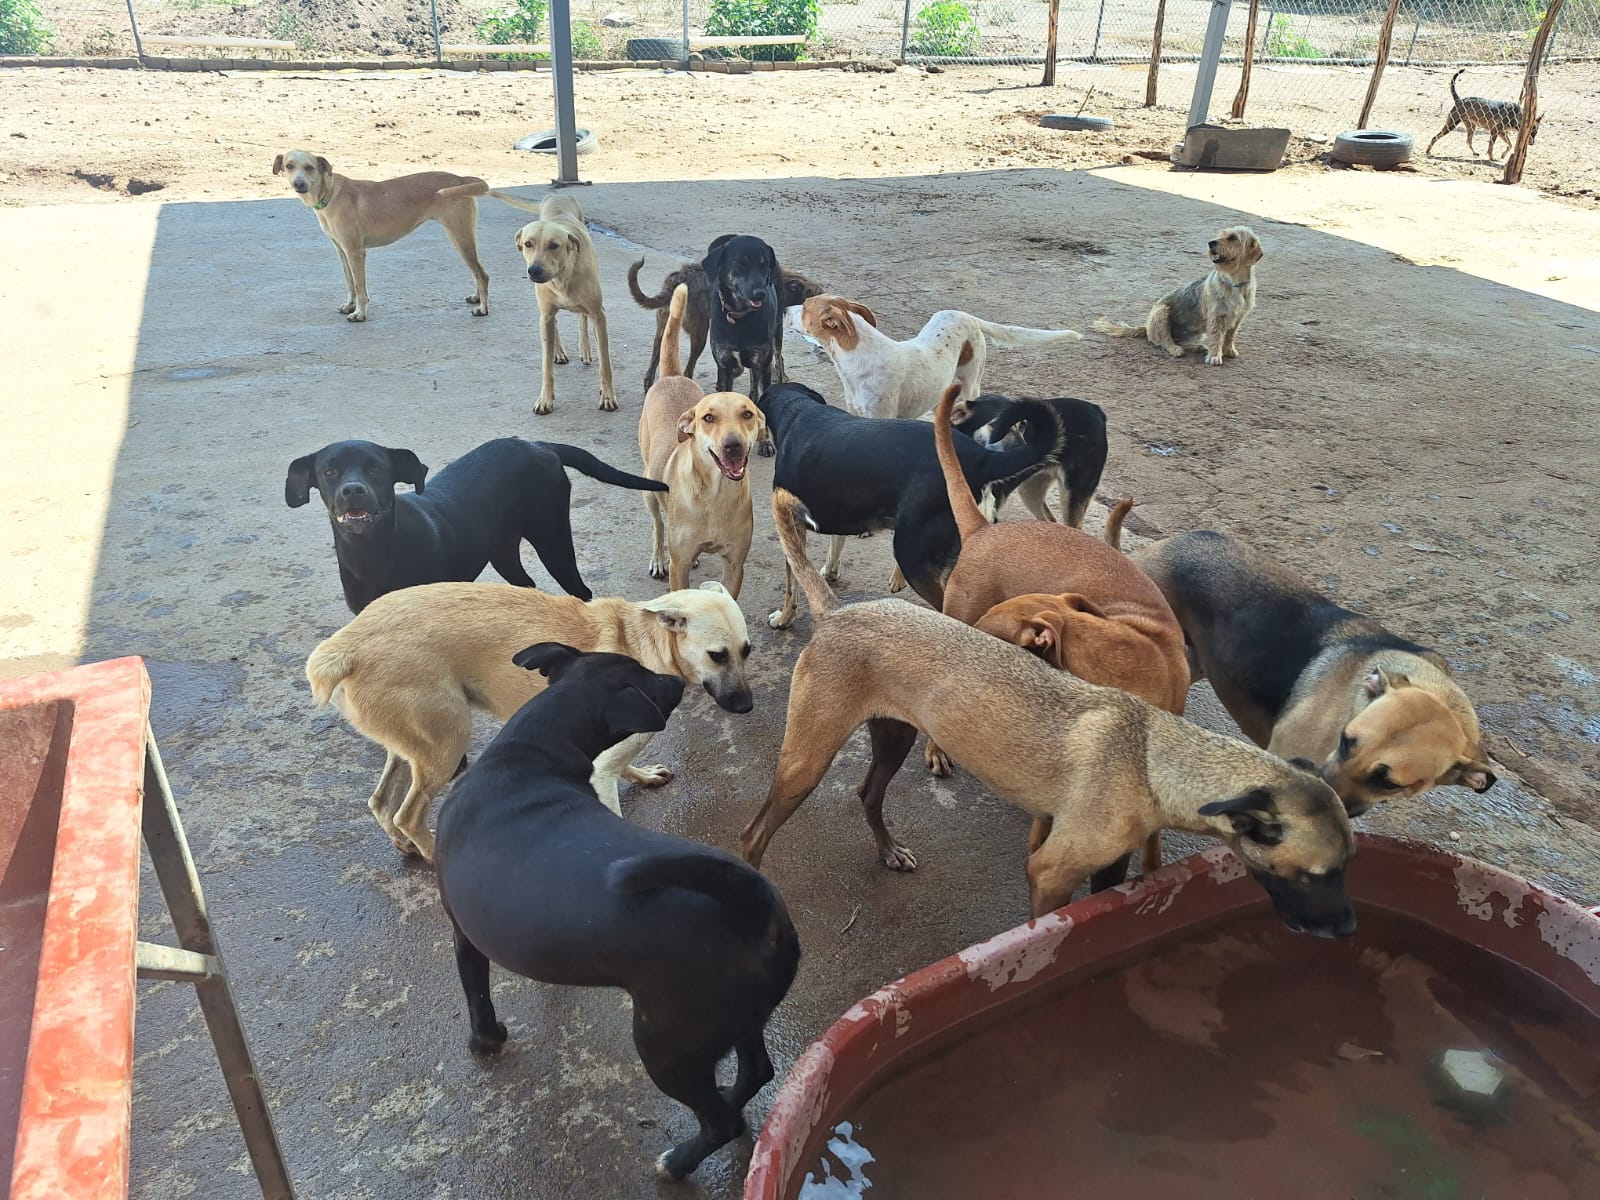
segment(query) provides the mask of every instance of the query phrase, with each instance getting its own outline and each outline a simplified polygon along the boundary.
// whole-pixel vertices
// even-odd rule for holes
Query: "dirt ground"
[[[1241,335],[1242,359],[1215,370],[1093,335],[1058,354],[996,350],[986,382],[998,391],[1080,395],[1106,407],[1112,447],[1101,496],[1136,496],[1135,531],[1230,528],[1405,635],[1439,646],[1479,706],[1502,781],[1483,797],[1455,788],[1378,809],[1361,826],[1448,843],[1592,905],[1600,900],[1600,670],[1592,480],[1599,478],[1600,211],[1474,177],[1295,169],[1264,177],[1180,174],[1134,153],[1172,139],[1157,123],[1092,144],[1035,129],[1031,68],[922,74],[592,75],[579,79],[579,118],[601,136],[580,196],[599,236],[622,412],[595,412],[593,369],[561,367],[556,416],[534,420],[533,301],[510,242],[522,214],[486,202],[479,221],[495,312],[475,321],[458,302],[465,275],[436,229],[372,254],[373,320],[351,327],[334,315],[340,274],[315,221],[268,170],[274,152],[305,144],[359,176],[445,165],[531,190],[553,167],[509,151],[512,138],[550,123],[547,75],[156,75],[117,71],[0,71],[0,306],[6,314],[7,565],[0,577],[0,674],[144,653],[155,677],[153,716],[303,1195],[358,1200],[662,1196],[643,1165],[687,1120],[643,1081],[616,996],[497,981],[517,1050],[491,1069],[473,1067],[461,1047],[462,1006],[430,875],[399,863],[362,804],[382,757],[330,712],[312,713],[301,672],[309,648],[346,619],[320,514],[281,506],[284,464],[338,436],[414,446],[434,470],[487,437],[514,434],[574,442],[627,466],[652,319],[626,301],[622,272],[642,254],[647,282],[736,227],[765,232],[786,262],[873,307],[895,337],[949,306],[1011,323],[1088,328],[1095,314],[1131,315],[1203,268],[1203,242],[1219,224],[1248,221],[1265,241],[1259,308]],[[878,984],[1021,920],[1023,818],[960,775],[946,784],[909,769],[894,785],[891,818],[926,858],[909,879],[878,868],[853,795],[857,746],[774,844],[767,868],[790,902],[807,952],[801,978],[773,1028],[779,1072],[837,1013]],[[751,625],[757,711],[735,724],[699,697],[651,747],[680,777],[664,792],[622,797],[631,818],[727,846],[764,792],[782,732],[787,674],[809,626],[776,635],[761,622],[781,586],[781,559],[762,504],[743,606]],[[244,1200],[252,1186],[191,998],[163,983],[141,994],[133,1160],[138,1200]],[[579,480],[573,488],[580,563],[596,592],[646,597],[644,512],[634,496]],[[847,548],[846,596],[876,596],[889,575],[886,537]],[[732,1200],[748,1148],[716,1156],[686,1195]],[[796,343],[786,354],[793,377],[833,394],[831,366]],[[1203,686],[1192,695],[1195,720],[1226,728]],[[147,900],[144,936],[164,930]],[[133,176],[163,187],[130,198]]]

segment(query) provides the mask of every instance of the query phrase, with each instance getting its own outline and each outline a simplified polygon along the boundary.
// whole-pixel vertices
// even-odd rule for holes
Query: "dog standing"
[[[866,305],[836,296],[820,295],[785,313],[785,323],[792,329],[818,341],[837,371],[843,387],[842,404],[857,415],[881,418],[913,418],[927,412],[953,380],[961,386],[963,400],[977,398],[986,362],[988,340],[1002,346],[1048,346],[1081,339],[1081,334],[1071,330],[1056,331],[998,324],[950,309],[935,313],[915,338],[900,343],[877,331],[877,317]]]
[[[1024,481],[1014,492],[1031,515],[1040,520],[1057,521],[1046,500],[1052,482],[1058,486],[1062,522],[1078,529],[1101,478],[1108,453],[1105,413],[1098,405],[1076,398],[1042,399],[1057,412],[1066,439],[1059,463],[1043,468]],[[990,449],[1010,448],[1025,442],[1027,431],[1025,409],[1015,401],[1002,395],[981,395],[970,401],[958,400],[952,412],[951,425]]]
[[[600,805],[588,783],[595,758],[626,737],[663,728],[684,691],[682,679],[649,670],[621,654],[580,654],[569,647],[544,642],[517,653],[516,666],[544,673],[551,686],[515,713],[460,784],[440,817],[437,864],[441,900],[452,923],[456,962],[467,1003],[473,1055],[497,1054],[509,1036],[490,995],[490,961],[527,978],[571,986],[622,988],[631,998],[635,1049],[651,1080],[662,1092],[692,1110],[700,1126],[696,1135],[658,1157],[657,1175],[677,1181],[746,1129],[742,1109],[775,1075],[764,1041],[765,1025],[792,985],[800,959],[799,941],[780,895],[762,875],[722,851],[623,821]],[[730,1088],[718,1088],[717,1065],[731,1050],[738,1057],[737,1077]]]
[[[547,197],[538,208],[539,219],[521,227],[513,238],[526,263],[528,276],[534,284],[540,316],[541,390],[533,411],[541,416],[553,411],[555,399],[554,365],[569,362],[561,343],[556,320],[558,311],[573,311],[579,315],[579,357],[586,366],[594,361],[589,332],[591,320],[598,348],[600,380],[600,411],[616,411],[608,334],[597,257],[581,207],[573,196],[558,193]]]
[[[442,583],[410,588],[382,597],[312,651],[305,669],[317,705],[334,701],[356,729],[386,749],[387,761],[368,806],[401,853],[432,857],[433,842],[427,826],[428,806],[464,762],[471,735],[471,711],[477,708],[505,721],[544,687],[541,678],[515,666],[511,658],[532,637],[557,641],[588,651],[626,654],[652,669],[700,684],[725,711],[747,713],[754,707],[743,667],[751,647],[741,609],[719,584],[708,582],[698,589],[673,592],[642,604],[609,597],[590,601],[492,584]],[[664,765],[637,768],[630,764],[649,740],[629,739],[599,757],[591,783],[604,805],[620,815],[619,778],[646,787],[661,786],[674,776]]]
[[[748,235],[722,235],[711,243],[701,265],[708,280],[710,317],[709,344],[717,370],[716,391],[730,391],[737,376],[747,368],[751,375],[750,399],[759,401],[772,384],[773,363],[782,351],[783,313],[779,298],[779,283],[782,273],[774,250],[760,238]],[[763,446],[760,453],[771,455],[771,447]]]
[[[1489,133],[1488,158],[1493,162],[1496,139],[1505,139],[1508,152],[1512,149],[1523,122],[1523,112],[1519,103],[1475,97],[1461,98],[1456,89],[1456,81],[1465,72],[1463,68],[1455,73],[1449,84],[1453,102],[1444,126],[1430,142],[1425,153],[1431,156],[1434,144],[1459,126],[1464,127],[1469,149],[1477,157],[1473,136],[1476,129],[1483,128]],[[1529,140],[1530,146],[1535,142],[1542,119],[1541,115],[1535,122]]]
[[[1335,604],[1289,570],[1229,534],[1197,530],[1158,541],[1135,555],[1138,563],[1167,597],[1190,646],[1193,678],[1209,678],[1219,700],[1247,736],[1280,757],[1300,756],[1316,762],[1353,817],[1382,801],[1457,783],[1484,792],[1496,781],[1481,745],[1479,722],[1472,705],[1435,651],[1393,634],[1376,621]]]
[[[1189,350],[1204,350],[1207,365],[1220,365],[1225,358],[1238,358],[1236,339],[1239,328],[1255,307],[1256,293],[1254,267],[1265,255],[1253,230],[1240,226],[1225,228],[1207,245],[1214,269],[1203,278],[1170,293],[1157,302],[1142,326],[1123,325],[1102,317],[1095,322],[1095,328],[1114,337],[1144,337],[1176,359]]]
[[[638,438],[646,474],[669,485],[665,494],[644,493],[652,524],[651,577],[668,578],[674,591],[686,587],[692,565],[703,552],[724,557],[724,584],[735,599],[739,594],[753,533],[752,501],[747,473],[750,450],[761,438],[764,423],[756,404],[737,392],[719,392],[706,397],[695,382],[679,372],[679,327],[690,289],[680,283],[671,302],[661,355],[662,376],[647,391],[640,416]]]
[[[1342,874],[1355,849],[1348,816],[1333,790],[1306,765],[1285,762],[1239,740],[1212,733],[1119,690],[1091,685],[947,616],[892,599],[841,607],[804,553],[802,509],[790,492],[774,490],[773,513],[783,550],[812,610],[814,635],[794,666],[782,747],[766,802],[740,835],[742,856],[758,867],[773,836],[821,781],[842,745],[863,722],[869,726],[872,762],[858,793],[882,863],[895,870],[915,870],[916,856],[892,836],[881,813],[885,790],[923,729],[995,795],[1052,824],[1048,835],[1027,860],[1031,913],[1036,918],[1069,901],[1083,879],[1134,850],[1165,827],[1224,838],[1268,893],[1280,917],[1291,929],[1338,937],[1354,932],[1355,919]]]

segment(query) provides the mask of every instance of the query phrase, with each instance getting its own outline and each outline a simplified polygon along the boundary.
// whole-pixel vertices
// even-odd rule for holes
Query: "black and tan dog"
[[[359,440],[338,441],[292,461],[286,474],[285,499],[290,508],[305,506],[314,487],[327,507],[345,599],[354,614],[386,592],[425,583],[474,581],[489,564],[508,582],[523,587],[536,586],[519,559],[522,540],[530,542],[547,570],[568,593],[586,601],[593,596],[577,569],[571,528],[569,467],[608,484],[647,491],[667,491],[667,484],[618,471],[581,448],[504,437],[487,442],[454,461],[427,484],[428,469],[410,449],[394,449]],[[411,484],[415,494],[396,493],[396,484]]]
[[[622,654],[583,654],[560,644],[540,643],[515,654],[516,665],[545,674],[551,685],[517,712],[458,784],[439,821],[436,862],[440,893],[454,930],[456,961],[466,997],[474,1055],[496,1054],[508,1038],[490,994],[490,962],[532,979],[574,986],[622,988],[632,997],[634,1044],[651,1081],[665,1094],[693,1110],[699,1133],[657,1158],[657,1172],[679,1180],[746,1128],[741,1110],[774,1075],[764,1040],[765,1026],[798,972],[800,945],[780,894],[762,875],[721,850],[633,825],[603,808],[589,782],[597,757],[627,737],[662,729],[685,691],[681,677],[654,673]],[[730,1088],[718,1088],[716,1066],[729,1051],[737,1054],[737,1078]]]
[[[717,369],[716,392],[730,391],[737,376],[746,369],[751,373],[750,397],[757,402],[771,385],[774,360],[782,351],[783,308],[780,299],[779,284],[782,274],[775,252],[763,239],[749,235],[722,235],[712,242],[702,263],[709,291],[709,346]],[[770,448],[760,447],[761,454],[770,455]]]
[[[1060,461],[1031,475],[1014,492],[1035,519],[1057,521],[1046,501],[1051,483],[1058,484],[1062,523],[1079,529],[1103,472],[1108,453],[1105,412],[1097,405],[1077,398],[1064,397],[1039,400],[1057,412],[1065,439]],[[950,424],[983,446],[996,450],[1011,448],[1027,440],[1028,429],[1025,405],[1003,395],[983,394],[970,401],[956,400]]]
[[[1194,679],[1208,678],[1222,704],[1248,737],[1274,754],[1312,759],[1354,816],[1383,801],[1456,784],[1484,792],[1496,781],[1482,747],[1477,713],[1437,652],[1391,633],[1374,620],[1337,605],[1286,568],[1228,534],[1198,530],[1155,542],[1134,557],[1161,589],[1184,630]]]
[[[630,266],[627,277],[630,291],[637,305],[656,312],[656,330],[650,359],[644,378],[646,390],[654,383],[660,364],[662,343],[672,296],[677,286],[682,285],[688,288],[688,298],[682,321],[682,330],[690,340],[690,351],[683,374],[693,378],[698,360],[707,343],[710,321],[710,287],[704,267],[698,262],[684,263],[667,275],[658,294],[650,296],[643,292],[637,277],[646,260],[641,259]],[[785,309],[802,303],[806,298],[821,294],[825,289],[797,272],[780,268],[779,303]],[[777,383],[787,380],[781,345],[774,360],[774,378]]]
[[[1450,87],[1453,103],[1443,128],[1430,142],[1425,153],[1429,155],[1437,141],[1459,127],[1464,127],[1469,148],[1476,158],[1477,153],[1473,139],[1474,131],[1481,128],[1489,133],[1488,157],[1493,162],[1496,139],[1504,138],[1509,153],[1523,124],[1523,111],[1519,103],[1472,96],[1462,98],[1456,90],[1456,81],[1464,72],[1464,68],[1451,77]],[[1536,139],[1542,115],[1535,122],[1529,141],[1530,146]]]
[[[885,791],[922,729],[997,796],[1050,823],[1049,833],[1027,859],[1031,909],[1035,918],[1069,901],[1078,884],[1168,827],[1224,838],[1267,891],[1280,917],[1292,929],[1333,937],[1352,933],[1356,922],[1342,874],[1355,849],[1348,817],[1335,792],[1304,763],[1294,765],[1236,739],[1214,734],[1117,689],[1092,686],[1020,649],[953,619],[894,599],[838,607],[824,580],[804,556],[803,510],[792,495],[777,488],[772,509],[784,553],[811,606],[816,632],[794,667],[783,743],[767,800],[740,836],[744,859],[758,867],[773,836],[821,781],[844,742],[865,722],[871,737],[871,765],[858,793],[885,866],[914,870],[916,857],[892,836],[881,813]]]

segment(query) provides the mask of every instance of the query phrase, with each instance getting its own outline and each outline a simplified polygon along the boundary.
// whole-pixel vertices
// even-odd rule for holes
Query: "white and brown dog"
[[[542,415],[553,412],[555,396],[553,365],[569,362],[557,332],[556,317],[561,309],[579,314],[579,354],[581,363],[593,364],[589,327],[592,320],[599,357],[601,411],[616,411],[608,335],[596,253],[580,206],[573,197],[560,194],[547,197],[539,207],[539,219],[520,228],[515,235],[516,248],[522,253],[535,288],[541,320],[541,391],[533,412]]]
[[[1177,359],[1189,350],[1204,350],[1207,365],[1220,365],[1225,358],[1238,358],[1235,335],[1256,304],[1255,264],[1264,256],[1260,242],[1251,229],[1239,226],[1222,229],[1207,245],[1214,269],[1206,276],[1159,299],[1142,325],[1124,325],[1100,317],[1094,328],[1115,337],[1145,337]]]
[[[765,435],[764,421],[754,401],[734,391],[706,394],[679,369],[679,337],[690,288],[680,283],[673,293],[660,346],[661,372],[645,396],[637,434],[646,476],[669,484],[667,493],[648,493],[646,504],[654,528],[649,573],[657,579],[668,578],[674,592],[688,586],[689,571],[702,553],[716,553],[724,559],[723,586],[737,599],[754,530],[748,471],[750,448]]]
[[[932,408],[952,381],[962,386],[961,400],[973,400],[980,392],[989,339],[1002,346],[1047,346],[1081,339],[1081,334],[1071,330],[1047,330],[996,324],[961,311],[947,310],[935,313],[915,338],[899,342],[878,331],[876,315],[866,305],[837,296],[818,295],[785,310],[786,327],[819,343],[837,370],[843,387],[842,404],[852,412],[867,417],[916,418]]]

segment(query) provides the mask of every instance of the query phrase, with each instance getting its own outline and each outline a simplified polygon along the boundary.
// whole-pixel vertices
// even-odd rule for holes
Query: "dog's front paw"
[[[791,611],[780,609],[769,614],[767,621],[769,627],[775,630],[785,630],[792,626],[795,614]]]
[[[564,350],[558,347],[553,353],[552,358],[553,363],[557,365],[564,365],[568,364],[570,360]]]
[[[648,568],[648,573],[653,579],[662,580],[668,577],[667,567],[658,560],[652,559]]]
[[[340,314],[348,315],[354,312],[356,306],[354,301],[349,301],[339,306],[337,310]]]
[[[941,778],[949,777],[952,769],[951,760],[937,745],[930,742],[925,749],[924,759],[927,767],[934,776]]]
[[[1213,353],[1208,351],[1205,358],[1206,365],[1222,365],[1223,359],[1220,354]]]
[[[1223,355],[1224,359],[1237,359],[1239,356],[1237,349],[1231,347],[1224,350]]]
[[[477,293],[466,298],[465,302],[471,306],[472,315],[479,316],[483,316],[488,314],[488,306],[486,300],[483,300]]]
[[[776,452],[775,444],[770,438],[759,440],[757,444],[757,452],[760,457],[774,457]]]
[[[348,322],[355,323],[365,322],[367,318],[365,310],[356,310],[350,312],[346,318]]]
[[[914,855],[909,849],[898,843],[891,841],[890,845],[881,851],[881,859],[885,866],[892,870],[907,872],[914,872],[917,868],[917,861]]]
[[[602,392],[598,406],[600,411],[612,412],[618,410],[618,404],[613,393]]]
[[[662,764],[634,768],[633,782],[638,786],[649,788],[661,787],[671,782],[674,777],[673,770]]]
[[[473,1033],[469,1036],[468,1045],[469,1050],[475,1057],[486,1057],[498,1054],[509,1037],[505,1024],[497,1021],[491,1031],[487,1034]]]
[[[532,411],[537,415],[547,415],[553,411],[554,407],[553,397],[547,395],[541,394]]]

